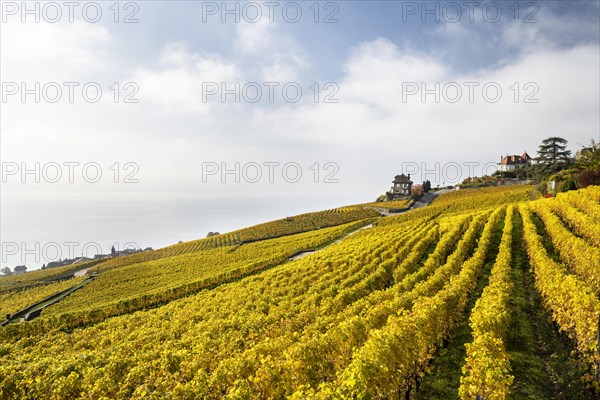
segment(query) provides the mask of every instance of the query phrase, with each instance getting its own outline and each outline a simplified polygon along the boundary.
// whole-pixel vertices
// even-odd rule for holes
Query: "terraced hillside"
[[[600,263],[600,186],[566,193],[552,199],[539,199],[531,186],[502,188],[463,190],[439,196],[430,206],[391,217],[378,218],[370,229],[355,230],[374,221],[373,211],[356,206],[308,217],[286,219],[241,231],[103,263],[94,268],[101,273],[94,282],[44,311],[38,320],[0,328],[0,399],[34,398],[175,398],[180,399],[219,398],[365,398],[530,398],[591,399],[600,386],[597,376]],[[298,251],[321,248],[318,252],[293,261],[287,260]]]

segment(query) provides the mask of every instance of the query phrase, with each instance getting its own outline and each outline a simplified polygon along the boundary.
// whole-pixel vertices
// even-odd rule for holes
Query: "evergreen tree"
[[[431,189],[431,182],[428,180],[426,180],[423,184],[423,189],[424,193],[428,193]]]
[[[564,166],[570,163],[571,159],[571,151],[566,149],[567,143],[568,143],[566,139],[559,137],[549,137],[542,142],[538,149],[538,154],[536,161],[540,164],[546,167]]]

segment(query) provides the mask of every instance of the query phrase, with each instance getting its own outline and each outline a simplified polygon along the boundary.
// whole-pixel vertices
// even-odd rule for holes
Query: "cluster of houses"
[[[519,168],[522,168],[531,163],[532,159],[526,151],[525,151],[520,155],[513,154],[513,155],[500,156],[500,162],[497,163],[499,171],[513,171]],[[392,196],[394,200],[402,199],[411,195],[413,182],[410,179],[410,175],[401,174],[395,176],[391,190]]]
[[[67,259],[56,261],[51,262],[41,268],[43,269],[52,268],[69,265],[74,265],[94,260],[106,259],[125,256],[141,252],[150,251],[153,249],[150,247],[143,249],[132,249],[116,250],[114,246],[112,246],[110,254],[96,254],[93,258],[83,257],[76,258],[72,259]]]

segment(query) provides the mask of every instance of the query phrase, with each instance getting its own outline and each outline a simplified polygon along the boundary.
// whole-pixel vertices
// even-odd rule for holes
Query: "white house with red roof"
[[[521,155],[512,155],[500,156],[500,162],[498,163],[499,171],[511,171],[517,168],[522,168],[529,164],[532,159],[526,151]]]

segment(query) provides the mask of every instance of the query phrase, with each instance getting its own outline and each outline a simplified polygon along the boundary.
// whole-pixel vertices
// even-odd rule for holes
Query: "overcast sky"
[[[599,137],[600,10],[598,1],[476,2],[341,1],[337,2],[240,2],[160,1],[79,3],[75,4],[2,1],[0,153],[2,164],[1,217],[2,265],[25,264],[31,269],[55,258],[57,243],[61,258],[96,253],[95,243],[106,253],[112,243],[157,247],[205,236],[208,231],[226,231],[289,215],[373,200],[388,189],[395,174],[410,173],[416,182],[429,178],[434,184],[454,184],[468,176],[491,172],[500,155],[528,153],[534,157],[540,141],[549,136],[564,136],[573,151]]]

